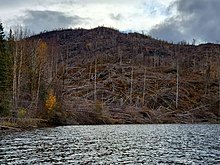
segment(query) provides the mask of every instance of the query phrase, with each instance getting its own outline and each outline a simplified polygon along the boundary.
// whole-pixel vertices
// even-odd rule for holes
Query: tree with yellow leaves
[[[47,46],[48,45],[44,42],[40,40],[38,43],[38,45],[36,51],[37,59],[36,57],[37,63],[37,67],[36,69],[38,77],[37,84],[36,100],[35,106],[36,104],[36,109],[38,109],[38,104],[40,91],[41,77],[42,79],[43,69],[44,71],[43,67],[46,62]]]
[[[50,91],[47,98],[46,103],[46,107],[49,112],[51,112],[55,109],[56,101],[56,95],[55,97],[51,91]]]

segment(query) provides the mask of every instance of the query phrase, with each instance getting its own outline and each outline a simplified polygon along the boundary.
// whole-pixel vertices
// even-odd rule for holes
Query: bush
[[[46,107],[49,112],[54,111],[56,104],[56,96],[54,96],[52,92],[49,92],[46,102]]]
[[[19,118],[24,118],[25,117],[27,113],[27,109],[23,108],[22,108],[20,109],[19,109],[17,114]]]

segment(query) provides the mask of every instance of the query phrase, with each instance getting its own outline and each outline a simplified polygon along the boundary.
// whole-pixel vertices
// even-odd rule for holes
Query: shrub
[[[56,96],[54,96],[52,92],[49,92],[46,102],[46,107],[48,111],[49,112],[50,112],[54,111],[56,104]]]
[[[17,114],[19,118],[24,118],[25,117],[27,113],[27,109],[23,108],[22,108],[20,109],[19,109]]]

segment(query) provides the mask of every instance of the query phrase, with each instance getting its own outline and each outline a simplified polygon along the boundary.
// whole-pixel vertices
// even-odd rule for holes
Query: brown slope
[[[88,30],[83,29],[55,31],[41,34],[33,37],[42,39],[47,42],[50,48],[57,47],[58,64],[63,71],[57,74],[63,86],[62,91],[62,99],[64,108],[68,114],[73,117],[68,122],[84,124],[109,123],[177,123],[212,122],[219,122],[218,76],[219,64],[219,45],[211,44],[205,44],[197,46],[191,45],[177,45],[154,39],[148,36],[136,33],[130,33],[126,34],[114,29],[102,27],[99,27],[94,29]],[[178,63],[179,73],[178,106],[176,106],[177,86],[177,65]]]

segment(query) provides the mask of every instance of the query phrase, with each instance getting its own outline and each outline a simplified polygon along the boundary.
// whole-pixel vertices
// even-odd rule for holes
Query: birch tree
[[[38,109],[38,105],[39,99],[40,89],[42,78],[42,77],[44,70],[43,68],[46,62],[47,45],[45,42],[41,41],[39,41],[36,51],[37,55],[37,72],[36,70],[37,74],[37,87],[36,98],[35,107],[36,105],[35,109],[37,110]]]
[[[22,48],[23,43],[22,41],[24,37],[23,35],[23,31],[22,27],[17,27],[14,31],[14,36],[15,41],[13,55],[13,111],[16,112],[18,108],[19,105],[18,104],[20,100],[19,99],[21,83],[22,64],[23,56],[23,52]]]

